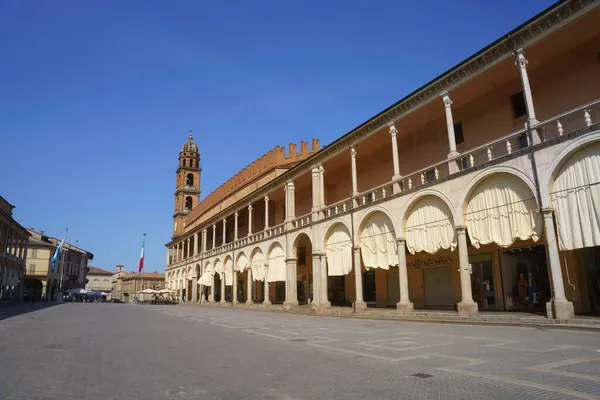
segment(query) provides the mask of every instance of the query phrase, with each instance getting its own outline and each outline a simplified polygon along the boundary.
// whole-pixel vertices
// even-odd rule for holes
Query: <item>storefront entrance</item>
[[[375,272],[372,268],[371,270],[363,272],[363,298],[366,303],[371,303],[372,307],[376,305],[376,289]]]
[[[439,268],[431,268],[423,270],[424,293],[425,307],[448,308],[453,308],[454,306],[453,290],[452,285],[452,274],[451,267],[443,267]]]
[[[473,299],[478,305],[478,309],[483,311],[490,310],[498,310],[498,303],[496,297],[496,286],[494,276],[494,268],[492,254],[488,254],[474,255],[469,257],[469,261],[472,269],[471,275],[471,279]]]
[[[600,316],[600,247],[596,246],[576,250],[579,254],[581,262],[582,276],[583,284],[587,290],[581,292],[587,292],[590,313],[591,315]]]
[[[501,271],[505,310],[541,312],[545,313],[546,303],[550,300],[551,296],[546,258],[545,246],[541,245],[535,245],[526,247],[506,249],[500,252]]]
[[[328,276],[328,299],[333,306],[350,306],[349,302],[346,301],[345,296],[345,276]]]

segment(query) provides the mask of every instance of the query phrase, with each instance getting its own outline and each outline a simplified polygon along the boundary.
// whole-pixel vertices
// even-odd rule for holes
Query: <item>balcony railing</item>
[[[593,111],[600,109],[600,99],[594,101],[530,126],[534,143],[530,143],[526,128],[518,130],[506,136],[481,145],[464,152],[453,158],[444,160],[404,176],[399,180],[381,185],[327,206],[315,214],[321,217],[313,220],[313,212],[303,215],[292,220],[289,229],[298,229],[316,223],[320,218],[327,219],[340,215],[355,209],[365,207],[372,203],[383,201],[391,197],[400,196],[405,192],[410,192],[420,187],[481,165],[497,161],[505,157],[515,156],[521,151],[541,143],[550,141],[593,124]],[[204,253],[203,257],[210,257],[281,235],[286,231],[286,222],[210,250]],[[172,269],[185,264],[190,260],[181,260],[170,265]]]

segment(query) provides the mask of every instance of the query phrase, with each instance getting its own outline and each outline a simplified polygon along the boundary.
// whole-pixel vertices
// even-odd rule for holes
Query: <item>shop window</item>
[[[516,119],[517,119],[526,115],[527,113],[524,95],[522,91],[514,94],[510,96],[514,117]]]

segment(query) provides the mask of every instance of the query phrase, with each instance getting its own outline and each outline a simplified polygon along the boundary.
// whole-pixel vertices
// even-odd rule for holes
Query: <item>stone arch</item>
[[[221,275],[222,271],[222,267],[223,267],[219,258],[216,258],[214,261],[214,267],[213,271],[214,271],[220,275]]]
[[[358,244],[361,250],[364,267],[368,269],[375,268],[389,269],[389,267],[398,264],[398,257],[396,247],[396,237],[393,220],[388,212],[377,209],[371,211],[360,221],[358,233]]]
[[[343,218],[338,217],[329,221],[327,225],[325,225],[324,229],[320,230],[317,238],[318,242],[323,244],[324,248],[326,240],[328,234],[330,230],[334,225],[341,224],[346,228],[352,237],[352,230],[350,224]]]
[[[445,196],[436,191],[429,190],[414,196],[408,204],[401,216],[402,235],[406,240],[406,246],[408,251],[412,254],[423,252],[434,254],[443,249],[449,249],[452,251],[457,247],[457,239],[455,229],[455,221],[452,204]]]
[[[252,269],[252,276],[253,280],[261,281],[265,279],[265,265],[266,259],[264,253],[261,248],[257,246],[251,252],[251,256],[249,261]]]
[[[195,267],[195,275],[198,279],[199,278],[201,274],[201,270],[200,265],[198,262]]]
[[[471,243],[477,248],[484,244],[495,243],[501,247],[508,247],[518,240],[532,239],[537,242],[542,233],[542,222],[538,207],[538,201],[533,183],[527,175],[510,167],[498,167],[480,174],[469,183],[461,199],[463,217]]]
[[[572,250],[600,246],[600,225],[598,221],[600,200],[600,140],[589,140],[583,145],[577,146],[575,150],[570,152],[557,164],[552,173],[548,188],[551,206],[554,210],[558,235],[559,250]]]
[[[292,252],[289,254],[294,257],[297,255],[297,245],[303,237],[307,237],[311,244],[312,246],[312,236],[308,230],[304,229],[294,232],[293,236],[289,237],[288,241],[291,245],[291,249],[287,250]]]
[[[237,254],[234,264],[234,269],[238,271],[240,271],[243,266],[244,271],[247,268],[249,261],[248,257],[244,251],[239,251]],[[238,265],[241,263],[239,262],[244,262],[247,264],[244,266]]]
[[[384,207],[377,205],[368,208],[363,214],[361,218],[355,224],[355,230],[354,235],[358,238],[360,233],[364,226],[364,225],[373,214],[380,212],[386,215],[390,221],[391,227],[394,232],[399,231],[396,229],[395,220],[391,211]]]
[[[352,250],[353,246],[351,232],[346,223],[338,221],[328,226],[323,241],[323,247],[325,250],[329,276],[343,276],[348,274],[352,269]]]
[[[418,202],[427,196],[433,196],[437,197],[446,204],[456,225],[461,225],[461,218],[458,217],[456,211],[456,207],[448,197],[443,193],[437,190],[433,189],[426,189],[418,192],[411,196],[407,203],[402,209],[400,213],[400,219],[398,220],[398,224],[399,228],[398,233],[400,236],[404,236],[405,231],[404,230],[405,224],[410,212]]]
[[[552,191],[553,185],[557,175],[567,161],[579,151],[600,141],[600,130],[594,132],[574,140],[554,157],[550,163],[544,175],[540,177],[540,181],[541,203],[543,208],[551,207],[550,194]]]

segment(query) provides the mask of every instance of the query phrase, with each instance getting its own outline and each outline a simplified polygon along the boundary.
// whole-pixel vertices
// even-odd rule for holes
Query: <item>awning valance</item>
[[[521,179],[509,174],[496,174],[485,180],[474,190],[468,203],[465,215],[465,220],[471,242],[476,248],[489,243],[495,243],[502,247],[510,247],[517,239],[524,240],[532,239],[536,241],[540,238],[542,228],[541,217],[537,209],[537,202],[531,190]]]
[[[588,146],[580,150],[568,159],[557,175],[552,190],[551,197],[552,205],[555,211],[560,250],[570,250],[588,247],[600,246],[600,142]]]
[[[362,258],[366,269],[375,268],[389,269],[390,266],[398,265],[398,260],[393,226],[387,216],[381,212],[376,212],[366,221],[360,235],[360,243],[362,254]]]
[[[269,254],[268,265],[268,272],[267,281],[270,282],[286,281],[286,272],[285,255],[282,247],[276,244],[271,250]]]
[[[214,274],[211,270],[211,272],[207,272],[202,275],[198,281],[198,285],[212,286],[214,282]]]
[[[328,272],[328,276],[343,276],[349,273],[352,269],[352,241],[349,233],[346,227],[341,224],[338,224],[332,228],[327,238],[326,245],[326,252]]]
[[[446,203],[438,197],[434,196],[426,196],[417,202],[411,210],[406,222],[405,233],[407,248],[412,255],[422,251],[433,254],[442,249],[446,249],[455,250],[457,243],[452,215]]]
[[[225,261],[223,269],[223,273],[225,277],[225,285],[230,287],[233,283],[233,262],[231,258],[229,258]]]

